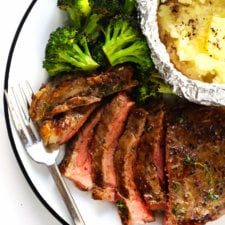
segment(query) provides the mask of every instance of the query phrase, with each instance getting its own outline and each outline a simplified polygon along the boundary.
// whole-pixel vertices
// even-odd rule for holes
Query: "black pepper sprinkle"
[[[171,7],[171,12],[174,13],[178,13],[179,10],[179,6],[177,5],[175,5]]]

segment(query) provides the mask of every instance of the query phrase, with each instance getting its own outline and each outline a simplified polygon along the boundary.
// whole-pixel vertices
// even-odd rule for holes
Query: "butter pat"
[[[207,47],[208,55],[218,60],[225,60],[225,18],[224,18],[213,16],[212,19],[209,30],[208,40],[207,43]]]

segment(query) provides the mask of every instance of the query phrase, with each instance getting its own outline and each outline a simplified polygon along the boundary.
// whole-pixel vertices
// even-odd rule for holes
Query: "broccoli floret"
[[[55,75],[62,72],[81,70],[82,71],[89,71],[94,70],[100,66],[93,58],[91,55],[86,37],[75,30],[71,28],[67,27],[58,28],[53,32],[51,34],[48,42],[46,48],[45,55],[45,59],[43,63],[43,67],[48,71],[50,75]]]
[[[90,3],[91,9],[93,13],[100,14],[104,15],[104,17],[111,17],[113,16],[121,13],[121,7],[120,0],[90,0]]]
[[[122,10],[120,2],[120,0],[58,0],[57,5],[60,9],[65,11],[68,13],[70,21],[75,29],[82,29],[83,26],[89,18],[88,18],[91,13],[94,14],[98,15],[99,17],[98,19],[104,18],[104,20],[110,17],[114,16],[118,14],[121,14]]]
[[[133,93],[133,96],[137,103],[141,105],[144,105],[147,99],[148,100],[150,98],[156,98],[162,94],[173,94],[172,90],[169,87],[164,81],[162,77],[159,73],[158,71],[153,68],[152,70],[144,73],[145,72],[138,71],[137,74],[139,82],[139,84],[136,88]]]
[[[136,10],[136,0],[124,0],[123,5],[123,10],[125,14],[129,16],[133,15]]]
[[[126,19],[119,18],[115,18],[110,20],[109,24],[105,30],[105,42],[103,46],[103,50],[112,66],[128,62],[135,63],[143,71],[148,71],[152,66],[152,61],[151,61],[149,48],[145,38],[142,36],[140,31],[136,28]]]
[[[82,26],[84,22],[86,17],[90,14],[91,10],[90,3],[89,5],[89,0],[58,0],[57,5],[59,8],[67,12],[69,16],[70,21],[75,29],[80,29]]]
[[[86,21],[81,32],[82,33],[86,36],[88,43],[93,44],[99,39],[100,35],[102,35],[102,31],[101,30],[102,28],[99,22],[102,17],[100,15],[93,13],[95,14],[91,14]]]
[[[107,58],[104,52],[103,51],[102,47],[104,43],[100,41],[96,42],[98,43],[95,43],[91,49],[91,52],[94,59],[100,66],[101,64],[101,69],[107,69],[105,68],[109,67],[109,63]]]
[[[158,86],[157,91],[160,93],[168,94],[172,94],[172,90],[169,87],[164,81],[162,77],[158,71],[155,70],[151,72],[149,76],[149,81],[153,83],[151,84],[156,84],[154,85]]]
[[[113,17],[117,15],[121,12],[121,8],[119,2],[119,0],[89,0],[89,2],[91,9],[91,13],[86,17],[85,22],[80,32],[84,33],[87,37],[89,42],[92,44],[102,38],[102,37],[99,36],[103,36],[102,30],[105,25],[108,24],[109,20]]]
[[[87,36],[88,42],[93,42],[97,40],[101,32],[101,22],[107,23],[108,19],[120,13],[121,12],[121,8],[118,0],[58,0],[57,4],[59,8],[67,12],[69,16],[70,22],[70,26]]]
[[[104,17],[112,17],[116,15],[121,15],[132,16],[136,16],[136,14],[134,14],[136,7],[136,0],[89,0],[91,11],[98,14],[104,14]]]

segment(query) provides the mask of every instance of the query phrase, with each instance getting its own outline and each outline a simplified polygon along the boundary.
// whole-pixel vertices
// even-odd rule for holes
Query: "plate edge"
[[[53,208],[49,205],[36,188],[34,184],[28,174],[26,170],[18,153],[13,137],[8,110],[8,109],[5,97],[3,97],[3,103],[5,119],[8,135],[10,142],[12,148],[17,161],[22,172],[29,185],[36,196],[47,210],[61,223],[65,225],[69,225]],[[4,90],[8,90],[8,81],[10,72],[11,62],[12,60],[15,47],[21,31],[25,22],[28,17],[34,6],[38,0],[32,0],[21,19],[18,26],[13,38],[9,51],[8,55],[5,69],[4,82]]]

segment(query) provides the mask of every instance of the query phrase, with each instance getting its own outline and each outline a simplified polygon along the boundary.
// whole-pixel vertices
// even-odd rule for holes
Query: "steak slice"
[[[94,134],[94,129],[101,117],[103,111],[103,107],[101,107],[96,110],[88,119],[85,124],[75,136],[67,143],[66,148],[66,154],[64,158],[59,167],[62,174],[69,179],[73,181],[78,188],[85,191],[91,190],[93,186],[92,163],[90,150]]]
[[[134,105],[134,102],[130,100],[126,93],[118,93],[106,106],[103,112],[101,119],[96,128],[94,137],[92,145],[92,155],[93,167],[94,185],[92,191],[92,195],[94,199],[99,199],[111,201],[115,201],[116,180],[113,161],[115,149],[117,145],[118,139],[122,132],[127,116],[131,109]]]
[[[176,225],[181,224],[185,225],[190,224],[204,224],[208,221],[216,219],[225,213],[225,137],[225,107],[202,106],[189,103],[179,107],[175,107],[169,114],[167,118],[166,145],[166,161],[167,169],[169,198],[168,199],[168,207],[166,215],[166,224]]]
[[[164,168],[164,119],[165,111],[161,108],[161,104],[155,105],[150,104],[150,110],[148,110],[149,114],[147,118],[144,132],[140,140],[140,143],[138,147],[137,155],[135,165],[135,182],[137,187],[139,191],[143,197],[150,210],[166,209],[165,185]]]
[[[30,115],[33,121],[37,121],[42,120],[48,118],[52,118],[56,114],[61,113],[74,108],[82,106],[101,101],[102,97],[107,96],[112,94],[123,90],[127,90],[137,85],[137,81],[132,80],[133,71],[132,67],[128,66],[122,66],[118,67],[114,67],[110,70],[99,74],[94,74],[93,76],[75,75],[76,74],[58,76],[41,87],[39,91],[33,96],[31,105],[30,110]]]
[[[44,145],[51,149],[51,148],[55,148],[69,140],[83,125],[87,119],[94,110],[97,107],[98,103],[94,103],[94,104],[87,106],[77,108],[58,115],[53,118],[54,119],[44,120],[42,123],[40,127],[40,134],[43,141]]]
[[[131,113],[128,118],[127,124],[123,133],[119,140],[117,148],[115,153],[114,164],[116,173],[117,183],[117,206],[121,219],[123,225],[143,224],[154,220],[153,214],[149,211],[141,197],[136,185],[134,181],[134,168],[137,151],[137,148],[139,141],[144,129],[147,113],[144,109],[140,108],[135,108]]]

